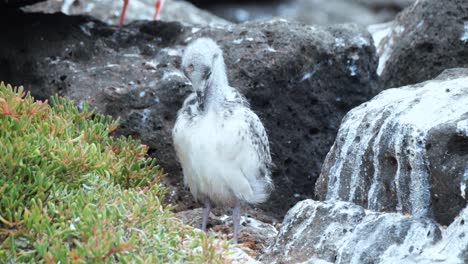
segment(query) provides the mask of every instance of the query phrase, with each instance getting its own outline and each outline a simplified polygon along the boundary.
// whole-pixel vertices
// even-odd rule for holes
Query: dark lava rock
[[[310,200],[305,200],[300,202],[287,213],[278,235],[273,243],[259,259],[264,263],[348,263],[352,264],[369,263],[433,263],[435,257],[430,255],[422,257],[422,253],[431,249],[435,243],[440,242],[437,247],[441,247],[456,234],[461,235],[465,230],[458,225],[449,227],[455,230],[443,239],[439,228],[431,219],[406,216],[396,213],[383,213],[365,212],[364,208],[348,202],[334,201],[328,201],[322,202]],[[451,252],[455,253],[452,259],[459,259],[458,255],[468,243],[466,238]],[[421,262],[412,261],[417,258],[422,258]]]
[[[455,69],[446,72],[434,80],[410,86],[384,91],[370,101],[350,111],[344,119],[335,142],[324,163],[321,175],[316,186],[316,193],[319,199],[338,199],[353,202],[372,210],[381,211],[395,211],[424,216],[434,217],[437,222],[448,225],[466,205],[466,188],[468,181],[468,69]]]
[[[16,8],[20,7],[34,4],[40,2],[47,1],[45,0],[0,0],[0,8]]]
[[[88,18],[79,16],[32,14],[12,14],[1,17],[0,64],[0,79],[17,85],[22,83],[37,99],[45,99],[56,93],[74,99],[78,105],[88,102],[100,112],[122,119],[117,134],[139,138],[151,148],[151,153],[169,173],[167,180],[174,184],[181,184],[181,171],[172,147],[171,131],[177,113],[191,85],[179,69],[182,50],[189,41],[201,36],[213,37],[223,47],[231,85],[240,89],[250,101],[253,108],[264,122],[270,138],[274,163],[278,166],[273,176],[277,190],[263,208],[280,217],[299,200],[313,195],[315,181],[319,174],[323,159],[332,144],[342,117],[351,108],[365,101],[378,92],[375,84],[377,59],[371,38],[367,32],[351,24],[329,27],[313,27],[277,20],[213,28],[196,28],[175,23],[153,22],[134,22],[124,27],[110,26]],[[179,209],[193,208],[191,196],[180,188],[174,188],[169,193],[172,202],[181,201]]]
[[[378,52],[381,58],[379,70],[384,87],[397,87],[432,79],[438,75],[445,69],[460,67],[468,67],[468,0],[451,0],[447,1],[431,0],[420,0],[402,12],[396,19],[388,30],[389,34],[378,44]]]

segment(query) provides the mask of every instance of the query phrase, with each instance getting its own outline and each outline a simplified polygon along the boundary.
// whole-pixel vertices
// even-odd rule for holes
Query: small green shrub
[[[13,88],[1,83],[0,91],[0,263],[116,263],[221,262],[220,249],[226,249],[226,243],[216,245],[203,234],[181,224],[161,201],[163,190],[158,180],[164,175],[153,159],[146,157],[147,147],[130,138],[115,138],[108,136],[117,125],[111,118],[94,113],[85,106],[80,112],[71,100],[53,96],[50,103],[36,101],[28,94],[23,94],[23,87]]]

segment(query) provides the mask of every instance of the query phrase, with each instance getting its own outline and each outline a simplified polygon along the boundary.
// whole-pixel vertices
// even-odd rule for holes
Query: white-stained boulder
[[[328,154],[316,187],[316,193],[320,200],[335,199],[353,202],[374,211],[393,211],[423,216],[433,217],[437,222],[448,225],[466,205],[465,189],[468,182],[468,137],[466,133],[468,114],[468,69],[456,69],[446,72],[437,79],[414,85],[384,91],[370,101],[350,111],[343,120],[334,145]]]
[[[274,242],[259,259],[263,263],[353,264],[367,263],[378,264],[391,264],[395,263],[412,264],[441,263],[450,264],[467,263],[468,257],[468,209],[464,209],[451,225],[447,227],[438,225],[435,221],[427,217],[420,217],[395,213],[379,213],[365,210],[361,207],[351,203],[333,200],[324,202],[309,200],[305,200],[300,202],[289,211],[285,219],[278,235]]]

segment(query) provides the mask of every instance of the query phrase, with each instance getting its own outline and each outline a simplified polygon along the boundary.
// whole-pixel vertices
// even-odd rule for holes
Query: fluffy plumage
[[[182,61],[182,67],[185,73],[192,83],[193,93],[188,96],[179,112],[173,132],[173,139],[176,152],[183,169],[184,181],[190,188],[192,195],[199,201],[205,203],[209,213],[210,203],[226,206],[237,206],[242,202],[253,204],[264,202],[267,198],[272,187],[272,182],[270,177],[271,159],[268,138],[265,130],[259,118],[250,108],[246,100],[236,89],[229,86],[226,73],[222,52],[218,45],[210,39],[203,38],[195,41],[186,48]],[[236,238],[236,219],[234,237]],[[204,229],[206,224],[204,219]]]

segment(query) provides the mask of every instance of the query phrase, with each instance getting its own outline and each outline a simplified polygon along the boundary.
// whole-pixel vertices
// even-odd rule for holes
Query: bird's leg
[[[203,211],[202,229],[205,232],[207,232],[206,227],[207,227],[208,219],[211,209],[211,204],[209,198],[205,198],[204,206]]]
[[[128,5],[128,1],[130,0],[123,0],[124,2],[120,17],[119,22],[120,25],[122,26],[124,23],[126,11]]]
[[[238,241],[238,235],[240,224],[240,202],[241,201],[237,200],[234,208],[233,209],[232,217],[233,221],[233,241],[236,245]]]
[[[161,9],[163,4],[163,0],[156,0],[155,7],[155,11],[154,20],[157,20]]]

